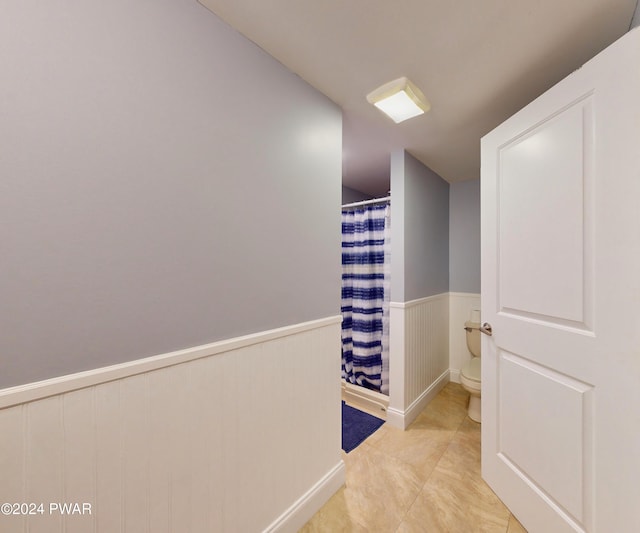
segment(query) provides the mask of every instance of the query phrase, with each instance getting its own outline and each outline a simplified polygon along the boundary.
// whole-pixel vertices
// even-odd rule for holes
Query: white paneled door
[[[482,139],[482,321],[492,325],[492,335],[482,336],[482,469],[484,478],[531,533],[578,531],[610,533],[640,531],[640,27],[626,35]]]

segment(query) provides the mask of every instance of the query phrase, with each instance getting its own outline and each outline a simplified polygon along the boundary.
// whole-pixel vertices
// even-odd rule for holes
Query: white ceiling
[[[577,68],[628,30],[637,0],[247,0],[200,0],[201,3],[342,107],[344,114],[343,139],[344,147],[343,184],[375,196],[387,193],[389,181],[389,153],[402,147],[450,182],[480,177],[480,137]],[[432,106],[431,112],[397,125],[365,101],[365,95],[381,84],[405,75],[424,91]]]

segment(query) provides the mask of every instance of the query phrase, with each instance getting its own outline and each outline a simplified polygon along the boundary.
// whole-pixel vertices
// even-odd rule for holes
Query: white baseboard
[[[264,533],[296,533],[331,497],[335,493],[345,484],[346,476],[346,471],[344,463],[341,459],[340,462],[332,469],[306,493],[298,500],[269,526],[264,531]]]
[[[404,416],[404,412],[401,411],[392,407],[390,407],[387,412],[387,422],[390,426],[394,427],[405,430]]]
[[[460,370],[456,369],[450,369],[449,374],[450,372],[450,381],[456,383],[460,384]]]
[[[430,386],[403,412],[394,408],[389,408],[387,414],[387,423],[392,426],[404,430],[415,420],[420,413],[438,393],[450,380],[450,371],[448,370],[440,375],[434,383]]]

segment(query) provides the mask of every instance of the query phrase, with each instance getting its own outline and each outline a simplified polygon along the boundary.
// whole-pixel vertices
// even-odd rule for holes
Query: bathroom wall
[[[466,344],[466,336],[463,326],[469,318],[471,310],[480,309],[480,179],[450,184],[450,313],[449,356],[450,376],[452,381],[459,382],[460,369],[471,356]]]
[[[636,27],[640,25],[640,1],[636,6],[634,13],[633,18],[631,22],[630,29]]]
[[[390,322],[390,397],[387,421],[397,427],[406,428],[428,402],[449,379],[449,184],[405,151],[398,151],[391,154],[391,285]]]
[[[449,247],[450,292],[480,293],[480,179],[467,181],[452,183],[450,186],[449,223],[450,234]]]
[[[469,319],[471,310],[480,309],[480,257],[481,253],[480,238],[480,179],[453,183],[450,187],[450,304],[449,363],[451,381],[459,382],[460,367],[472,357],[466,346],[466,336],[463,325]]]
[[[7,2],[0,18],[3,81],[0,85],[0,176],[0,236],[2,263],[0,310],[2,367],[0,374],[0,501],[89,502],[96,513],[82,522],[55,516],[20,517],[9,526],[21,531],[143,531],[296,531],[345,479],[340,452],[339,369],[341,112],[338,107],[193,0],[126,0],[70,2]]]
[[[373,197],[366,193],[348,187],[343,185],[342,188],[342,204],[344,204],[356,202],[370,199]]]
[[[391,301],[404,302],[448,292],[449,286],[449,184],[434,172],[405,151],[396,151],[391,154],[391,227],[392,259]]]
[[[0,276],[0,308],[2,368],[0,388],[153,355],[231,337],[333,315],[339,308],[340,251],[341,109],[196,2],[189,0],[89,1],[72,4],[55,0],[46,3],[12,2],[4,6],[0,24],[0,47],[3,51],[3,81],[0,85],[1,147],[0,237],[4,275]]]

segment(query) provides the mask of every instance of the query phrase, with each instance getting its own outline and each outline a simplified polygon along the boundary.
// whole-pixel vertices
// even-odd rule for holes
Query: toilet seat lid
[[[481,357],[474,357],[461,368],[461,373],[465,378],[479,383],[481,380]]]

